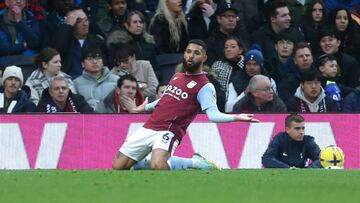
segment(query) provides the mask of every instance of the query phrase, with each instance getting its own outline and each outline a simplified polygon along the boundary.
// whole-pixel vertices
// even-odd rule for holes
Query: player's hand
[[[294,170],[299,169],[297,167],[293,166],[292,166],[288,169],[290,170]]]
[[[148,104],[148,97],[146,97],[143,103],[135,108],[134,111],[137,113],[144,112],[145,110],[145,105]]]
[[[251,122],[259,122],[259,120],[252,117],[255,115],[251,114],[237,114],[235,115],[235,119],[236,121]]]

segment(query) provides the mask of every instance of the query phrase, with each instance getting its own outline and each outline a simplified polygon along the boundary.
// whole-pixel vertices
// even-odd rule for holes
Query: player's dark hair
[[[201,46],[206,53],[207,49],[207,46],[205,42],[199,39],[193,39],[189,41],[188,44],[195,44]]]
[[[289,114],[285,119],[285,125],[286,127],[290,127],[291,123],[294,122],[299,123],[304,122],[304,120],[303,116],[302,116],[298,114]]]

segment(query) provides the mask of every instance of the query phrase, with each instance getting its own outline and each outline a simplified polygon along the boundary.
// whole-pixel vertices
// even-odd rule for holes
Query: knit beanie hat
[[[262,52],[261,47],[259,44],[253,44],[250,49],[246,54],[244,60],[245,67],[248,61],[253,60],[257,62],[262,68],[263,66],[263,61],[264,61]]]
[[[4,86],[4,84],[6,79],[10,77],[15,77],[19,79],[20,81],[20,88],[23,84],[23,74],[21,68],[17,66],[8,66],[7,68],[6,66],[4,73],[3,72],[3,77],[2,82]]]

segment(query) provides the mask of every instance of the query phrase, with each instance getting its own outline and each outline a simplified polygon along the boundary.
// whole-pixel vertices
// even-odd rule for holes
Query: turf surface
[[[343,203],[360,202],[360,170],[309,170],[243,170],[201,171],[164,171],[160,172],[148,171],[68,171],[49,170],[0,171],[0,203],[10,203],[14,202],[29,203],[56,202],[95,203],[110,202],[129,203],[133,202],[140,203],[178,202],[185,203],[190,202],[203,203],[230,203],[234,202],[247,203],[257,202],[262,203],[268,202],[281,203],[311,202],[320,203]]]

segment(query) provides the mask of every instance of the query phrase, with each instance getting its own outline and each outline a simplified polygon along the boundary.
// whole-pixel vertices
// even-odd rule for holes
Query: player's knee
[[[123,157],[119,156],[117,156],[114,160],[112,166],[113,170],[128,170],[132,167],[133,163],[129,160]]]
[[[153,161],[152,160],[151,165],[152,170],[168,170],[169,168],[166,162],[167,161]]]

